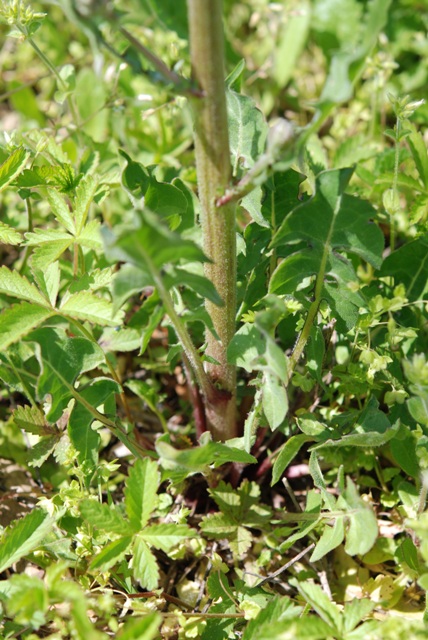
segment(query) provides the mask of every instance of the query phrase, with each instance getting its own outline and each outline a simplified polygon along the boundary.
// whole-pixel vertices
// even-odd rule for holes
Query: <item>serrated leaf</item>
[[[60,437],[59,435],[53,435],[41,438],[36,444],[32,446],[30,451],[28,455],[28,464],[33,467],[40,468],[42,465],[54,451],[59,441]]]
[[[134,578],[139,581],[140,584],[143,589],[150,590],[156,589],[158,586],[160,575],[159,568],[155,558],[143,538],[137,534],[134,538],[133,554],[132,565]]]
[[[65,239],[52,242],[46,242],[34,249],[31,259],[31,265],[37,269],[42,269],[59,259],[64,252],[72,245],[73,241],[70,235],[68,240]]]
[[[108,571],[112,567],[121,561],[129,550],[133,541],[133,536],[124,536],[110,543],[102,549],[92,561],[89,568],[92,570]]]
[[[114,327],[121,324],[122,319],[124,315],[124,311],[118,311],[113,318],[113,306],[111,302],[92,293],[87,291],[80,291],[66,299],[61,305],[59,310],[61,314],[81,320],[87,321],[104,326],[110,326]]]
[[[160,474],[157,463],[152,460],[146,458],[143,460],[137,460],[131,469],[126,483],[125,498],[126,511],[132,526],[135,531],[140,531],[147,523],[152,512],[155,508],[158,500],[157,492],[160,482]]]
[[[236,524],[241,524],[252,527],[258,527],[267,524],[271,516],[271,511],[267,506],[260,504],[260,487],[255,483],[244,480],[236,490],[230,485],[221,481],[216,488],[210,489],[209,492],[221,510],[230,520]]]
[[[80,181],[76,189],[76,195],[74,203],[74,217],[77,235],[79,236],[82,232],[82,230],[86,222],[90,206],[94,198],[98,185],[97,179],[90,175],[85,175]]]
[[[23,239],[21,234],[15,229],[4,223],[0,221],[0,242],[4,244],[17,245],[21,243]]]
[[[4,310],[0,315],[0,350],[4,350],[11,344],[20,340],[36,327],[54,314],[53,311],[29,302],[23,302]]]
[[[23,147],[21,147],[14,150],[4,162],[0,166],[0,192],[7,187],[7,186],[23,169],[30,155]]]
[[[40,509],[35,509],[24,517],[17,521],[13,522],[10,526],[6,528],[0,542],[0,572],[2,572],[20,559],[33,551],[40,546],[43,541],[52,529],[54,521],[46,512]]]
[[[73,236],[66,232],[58,229],[45,229],[37,228],[32,232],[25,233],[25,244],[28,246],[36,246],[38,247],[46,243],[50,244],[63,242],[67,241],[71,244],[74,240]]]
[[[64,197],[55,190],[49,188],[47,196],[49,204],[55,217],[67,230],[71,234],[75,235],[76,229],[73,218],[68,205]]]
[[[45,418],[42,412],[38,408],[37,406],[28,406],[19,406],[13,413],[13,421],[22,429],[29,433],[42,436],[47,435]]]
[[[10,296],[36,303],[41,306],[48,306],[48,302],[44,296],[39,291],[36,286],[30,283],[26,277],[21,275],[16,271],[12,271],[4,266],[0,268],[0,292]]]
[[[322,558],[341,544],[344,538],[345,533],[343,517],[338,516],[335,521],[332,527],[326,524],[320,539],[318,541],[310,558],[310,562],[316,562]]]
[[[97,529],[108,532],[119,534],[125,536],[131,534],[131,530],[129,524],[124,518],[117,508],[105,504],[101,504],[95,500],[86,499],[81,501],[80,506],[80,512],[83,518],[86,520]]]
[[[140,535],[149,545],[168,553],[170,550],[181,542],[196,536],[196,531],[191,529],[187,524],[176,524],[172,523],[170,524],[156,524],[145,527]]]
[[[39,287],[43,293],[49,300],[51,305],[55,306],[59,290],[61,273],[58,261],[56,261],[49,265],[48,265],[43,269],[37,269],[32,263],[32,269],[34,277]]]
[[[87,247],[91,249],[98,250],[102,249],[101,226],[100,221],[95,219],[86,224],[76,239],[79,244],[83,246]]]

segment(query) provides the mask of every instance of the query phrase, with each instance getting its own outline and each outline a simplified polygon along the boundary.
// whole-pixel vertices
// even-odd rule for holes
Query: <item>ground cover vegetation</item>
[[[428,157],[427,153],[428,7],[417,0],[326,0],[248,1],[57,0],[29,3],[7,0],[0,3],[0,116],[2,127],[0,143],[0,488],[0,637],[154,640],[159,638],[405,640],[427,637],[426,590],[428,586],[428,364],[427,360],[428,250]]]

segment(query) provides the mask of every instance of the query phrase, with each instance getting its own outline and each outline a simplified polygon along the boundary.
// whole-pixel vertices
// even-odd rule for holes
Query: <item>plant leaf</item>
[[[55,217],[63,226],[70,233],[74,235],[76,234],[76,229],[73,218],[68,205],[64,197],[58,193],[55,189],[49,189],[48,191],[47,198],[50,206]]]
[[[124,311],[117,311],[113,318],[113,306],[111,302],[88,291],[81,291],[72,295],[63,302],[60,307],[59,312],[64,315],[81,320],[87,321],[104,326],[110,326],[114,327],[121,324],[122,319],[124,315]]]
[[[304,598],[318,614],[324,622],[333,627],[338,635],[341,635],[342,623],[342,617],[339,609],[335,603],[326,595],[319,585],[308,582],[310,581],[300,582],[293,579],[293,586],[296,586],[299,592]]]
[[[159,628],[163,620],[161,616],[156,612],[154,611],[149,613],[143,617],[130,619],[124,624],[117,636],[117,640],[157,640],[159,637]]]
[[[129,550],[133,541],[133,536],[124,536],[110,543],[102,549],[92,561],[90,565],[90,570],[97,570],[106,571],[121,561]]]
[[[17,230],[10,226],[0,221],[0,242],[4,244],[17,245],[21,243],[23,239],[21,234]]]
[[[93,176],[87,173],[80,181],[76,189],[76,195],[74,203],[74,218],[77,235],[78,237],[82,232],[82,230],[86,222],[90,206],[94,198],[98,186],[98,182]]]
[[[40,509],[35,509],[19,520],[14,522],[6,528],[1,539],[0,550],[0,572],[2,572],[23,557],[27,555],[39,547],[48,534],[52,529],[54,521],[46,512]]]
[[[140,534],[134,535],[133,557],[132,561],[133,573],[135,579],[138,580],[142,588],[148,590],[152,590],[157,588],[159,582],[160,574],[156,559]]]
[[[21,275],[16,271],[9,270],[5,265],[0,268],[0,292],[19,299],[33,302],[39,305],[48,307],[49,304],[45,297],[40,293],[36,286],[30,283],[26,277]]]
[[[157,492],[160,482],[160,474],[157,463],[152,460],[146,458],[143,460],[137,460],[131,469],[126,483],[125,498],[126,511],[132,526],[135,531],[140,531],[147,523],[152,512],[156,507],[158,498]]]
[[[83,518],[99,530],[115,533],[123,536],[130,535],[132,532],[128,523],[124,518],[117,508],[104,504],[100,504],[98,501],[90,499],[83,499],[80,504],[80,512]]]
[[[167,553],[174,547],[184,541],[196,536],[196,531],[191,529],[188,525],[171,523],[172,524],[156,524],[145,527],[139,536],[150,545]]]
[[[30,155],[23,147],[19,147],[12,152],[9,156],[0,166],[0,192],[7,187],[8,184],[22,171]]]
[[[17,424],[19,428],[24,429],[26,432],[41,436],[47,435],[45,418],[43,414],[37,406],[18,406],[13,413],[13,421]]]
[[[101,226],[100,221],[95,219],[86,224],[76,239],[79,244],[88,248],[96,250],[101,250],[103,246],[101,235]]]
[[[354,484],[349,477],[347,483],[346,490],[339,498],[338,505],[344,501],[348,510],[348,529],[346,535],[345,552],[352,556],[357,554],[362,555],[368,552],[375,543],[378,536],[378,529],[376,516],[369,504],[360,497]]]
[[[263,375],[262,400],[262,404],[264,413],[271,429],[274,430],[280,426],[284,420],[288,411],[288,400],[287,393],[280,379],[275,375],[265,371]]]
[[[0,315],[0,350],[3,350],[13,343],[19,341],[39,325],[54,314],[54,311],[48,309],[28,302],[23,302],[4,310]]]
[[[343,517],[339,516],[335,520],[333,526],[326,525],[320,539],[316,545],[310,559],[311,562],[316,562],[322,558],[341,544],[345,536],[344,521]]]
[[[291,436],[283,446],[279,454],[274,463],[273,470],[272,480],[271,484],[272,486],[279,481],[284,471],[300,450],[305,443],[310,441],[313,439],[303,434],[298,434]]]
[[[58,260],[44,267],[44,269],[36,269],[32,264],[32,271],[35,279],[40,289],[50,302],[51,306],[55,306],[59,290],[61,273]]]

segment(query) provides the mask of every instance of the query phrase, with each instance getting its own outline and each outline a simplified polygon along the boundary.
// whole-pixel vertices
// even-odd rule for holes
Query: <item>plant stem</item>
[[[207,406],[207,416],[210,430],[216,440],[226,440],[237,435],[236,414],[236,368],[227,362],[227,347],[235,332],[236,306],[236,251],[235,204],[229,203],[220,208],[216,207],[216,199],[225,192],[232,179],[229,143],[224,72],[222,9],[222,0],[188,0],[188,9],[192,76],[203,97],[192,100],[199,199],[202,207],[201,220],[204,250],[212,262],[205,264],[205,275],[214,284],[224,303],[222,308],[206,300],[206,308],[212,320],[217,337],[207,332],[207,354],[219,364],[207,362],[206,370],[211,380],[224,394],[216,402]]]

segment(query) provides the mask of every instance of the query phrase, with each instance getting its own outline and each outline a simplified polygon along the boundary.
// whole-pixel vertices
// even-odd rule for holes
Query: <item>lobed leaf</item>
[[[156,524],[144,527],[140,535],[143,540],[150,545],[167,553],[174,547],[184,541],[196,536],[196,531],[192,529],[186,524],[178,524],[173,523],[169,524]]]
[[[0,292],[19,299],[33,302],[39,305],[48,307],[49,304],[45,297],[42,295],[34,284],[30,283],[26,277],[21,275],[16,271],[9,270],[5,265],[0,268]]]
[[[0,315],[0,350],[4,350],[13,343],[17,342],[29,334],[32,330],[54,314],[54,311],[29,302],[23,302],[4,310]]]
[[[97,500],[86,499],[81,501],[80,506],[80,512],[83,518],[96,528],[103,531],[119,534],[125,536],[131,533],[129,523],[125,520],[123,516],[116,507],[105,504],[100,504]]]
[[[86,321],[103,326],[110,326],[114,327],[121,323],[124,313],[123,311],[118,311],[113,317],[113,306],[111,302],[88,291],[81,291],[72,295],[62,302],[59,312],[64,315],[81,320]]]

